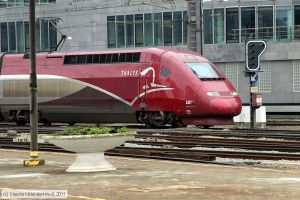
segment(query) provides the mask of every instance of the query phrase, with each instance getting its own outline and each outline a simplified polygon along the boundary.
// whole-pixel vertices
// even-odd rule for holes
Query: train
[[[150,48],[118,49],[101,51],[69,52],[40,52],[36,54],[38,118],[40,123],[49,124],[55,122],[67,123],[71,125],[75,123],[140,123],[150,127],[161,125],[170,125],[174,127],[192,125],[208,127],[215,125],[233,124],[233,117],[240,114],[242,105],[241,100],[236,90],[220,70],[211,62],[196,52],[182,48],[172,47],[148,47]],[[30,59],[28,54],[20,53],[16,54],[0,54],[0,111],[2,120],[15,122],[21,126],[29,121],[29,85]]]

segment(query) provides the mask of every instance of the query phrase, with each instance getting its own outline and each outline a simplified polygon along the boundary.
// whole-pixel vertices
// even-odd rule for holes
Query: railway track
[[[300,160],[300,153],[294,153],[300,151],[299,149],[300,141],[278,141],[254,140],[219,138],[212,138],[200,137],[197,135],[173,136],[175,135],[159,135],[137,134],[136,139],[125,143],[125,146],[121,146],[107,152],[105,153],[109,155],[128,156],[135,157],[152,158],[187,161],[200,162],[212,162],[216,157],[227,158],[249,159],[262,160]],[[12,142],[12,137],[0,137],[0,148],[21,149],[29,149],[29,143],[23,142]],[[39,144],[39,150],[43,151],[67,152],[51,144],[43,143],[45,144]],[[220,150],[221,147],[228,148]],[[245,151],[250,149],[256,151]],[[269,152],[271,151],[278,151],[276,152]],[[294,152],[292,153],[285,153],[287,152]]]

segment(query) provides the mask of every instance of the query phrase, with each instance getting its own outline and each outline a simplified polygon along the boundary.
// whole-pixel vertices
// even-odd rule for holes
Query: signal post
[[[257,82],[259,78],[259,76],[258,72],[261,72],[260,67],[260,57],[265,51],[267,46],[265,42],[256,40],[251,40],[246,43],[245,59],[246,63],[246,75],[249,76],[250,88],[250,110],[251,128],[255,128],[256,126],[256,118],[255,120],[256,113],[256,109],[257,109],[261,106],[263,101],[262,98],[262,94],[258,92]]]

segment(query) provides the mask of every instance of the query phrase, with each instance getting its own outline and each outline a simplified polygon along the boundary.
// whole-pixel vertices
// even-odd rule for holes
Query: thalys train
[[[172,47],[155,47],[147,48],[85,52],[57,53],[38,53],[36,58],[38,86],[38,105],[39,121],[46,124],[53,122],[60,122],[72,124],[77,123],[144,123],[147,127],[169,124],[173,127],[187,125],[207,126],[233,123],[233,117],[241,113],[241,100],[233,86],[217,67],[200,55],[190,50]],[[1,119],[7,121],[13,121],[20,125],[29,122],[29,82],[30,60],[27,54],[2,54],[0,61],[1,68],[0,83],[0,99]]]

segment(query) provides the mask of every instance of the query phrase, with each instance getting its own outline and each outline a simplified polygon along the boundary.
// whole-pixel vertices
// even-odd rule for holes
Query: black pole
[[[37,151],[38,149],[37,136],[38,132],[37,125],[37,86],[36,65],[36,59],[35,38],[35,0],[30,0],[29,6],[30,20],[29,18],[30,34],[30,58],[31,62],[30,73],[30,123],[31,130],[30,128],[31,138],[31,144],[30,146],[31,152]]]

